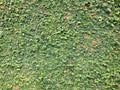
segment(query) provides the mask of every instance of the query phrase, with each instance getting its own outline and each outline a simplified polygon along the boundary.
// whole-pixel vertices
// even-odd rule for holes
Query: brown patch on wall
[[[70,12],[69,14],[68,12],[64,17],[64,19],[69,20],[71,16]]]
[[[95,50],[94,49],[94,47],[96,44],[102,42],[98,39],[93,39],[95,40],[92,40],[91,44],[88,49],[91,51]]]
[[[82,44],[80,44],[80,47],[86,48],[86,46]]]
[[[76,23],[76,27],[79,27],[81,25],[78,23]]]
[[[91,44],[92,45],[94,45],[100,42],[100,40],[98,39],[94,39]]]
[[[4,6],[4,4],[2,3],[0,3],[0,7]]]
[[[88,12],[91,16],[95,16],[97,14],[95,12],[91,11],[89,12]]]
[[[23,90],[18,86],[13,86],[13,90]]]
[[[90,37],[88,34],[84,34],[84,38],[89,39]]]
[[[19,29],[15,29],[14,33],[17,34],[15,33],[20,33],[20,30]]]

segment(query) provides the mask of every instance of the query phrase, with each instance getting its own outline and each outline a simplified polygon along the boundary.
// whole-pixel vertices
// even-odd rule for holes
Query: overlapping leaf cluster
[[[119,4],[119,0],[75,0],[14,0],[0,0],[0,65],[0,90],[47,90],[91,90],[96,89],[101,90],[119,90],[120,86],[120,58],[120,30],[120,23],[119,15],[120,11]]]

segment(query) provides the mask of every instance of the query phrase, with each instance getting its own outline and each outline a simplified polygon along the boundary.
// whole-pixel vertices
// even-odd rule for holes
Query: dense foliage
[[[0,90],[119,90],[120,88],[120,26],[120,0],[0,0]]]

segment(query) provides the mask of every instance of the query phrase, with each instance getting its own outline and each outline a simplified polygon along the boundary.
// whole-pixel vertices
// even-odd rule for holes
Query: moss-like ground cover
[[[0,0],[0,90],[119,90],[120,88],[120,26],[120,18],[119,20],[120,12],[120,0],[58,0]]]

